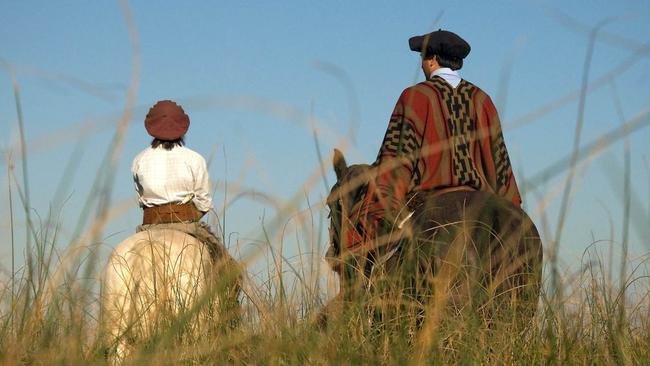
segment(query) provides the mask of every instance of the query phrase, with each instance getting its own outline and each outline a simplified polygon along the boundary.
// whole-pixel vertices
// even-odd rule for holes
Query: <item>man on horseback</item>
[[[210,229],[208,225],[200,220],[213,206],[210,192],[209,177],[205,160],[201,155],[184,146],[184,137],[189,127],[190,119],[181,106],[170,100],[164,100],[156,103],[149,111],[144,122],[146,130],[153,138],[151,145],[135,157],[132,164],[132,173],[140,205],[144,209],[143,222],[136,231],[155,229],[172,229],[182,231],[195,237],[206,244],[214,261],[226,260],[230,262],[234,262],[221,242]]]
[[[458,72],[470,50],[469,44],[453,32],[439,30],[409,39],[410,49],[420,53],[422,67],[426,80],[404,90],[397,101],[376,160],[372,165],[358,164],[348,166],[341,152],[335,149],[333,165],[337,180],[327,199],[330,215],[330,246],[326,255],[331,268],[339,274],[341,290],[338,297],[324,309],[319,319],[322,324],[340,303],[367,299],[374,318],[387,320],[408,319],[410,313],[419,325],[426,314],[449,309],[449,314],[481,315],[483,319],[514,315],[525,323],[535,311],[541,282],[542,246],[537,229],[521,207],[521,197],[513,174],[496,108],[487,94],[475,85],[461,78]]]
[[[359,166],[348,168],[341,154],[335,154],[334,164],[338,182],[327,200],[334,217],[340,217],[330,229],[335,239],[326,254],[333,269],[343,276],[343,281],[364,282],[379,264],[404,256],[404,239],[425,244],[414,247],[429,252],[428,256],[440,257],[459,231],[461,222],[481,223],[483,230],[472,229],[470,236],[496,236],[495,240],[483,240],[484,248],[474,248],[476,255],[500,266],[509,263],[519,269],[514,258],[521,257],[524,263],[541,262],[541,243],[532,223],[521,209],[521,198],[511,166],[496,109],[489,96],[478,87],[460,77],[458,72],[470,50],[469,44],[455,33],[439,30],[428,34],[409,38],[410,49],[421,54],[421,67],[427,80],[407,88],[401,94],[392,113],[376,162],[364,173],[359,175]],[[494,249],[506,241],[511,242],[498,250]],[[417,230],[408,234],[408,226]],[[466,257],[470,251],[463,251]]]
[[[380,231],[405,215],[403,208],[410,196],[418,192],[434,192],[438,194],[455,191],[482,191],[501,196],[520,208],[521,199],[511,167],[496,108],[487,94],[476,86],[461,78],[458,72],[470,50],[470,44],[454,33],[442,29],[428,34],[409,38],[410,49],[420,53],[422,67],[426,80],[406,89],[401,93],[390,119],[376,162],[377,174],[375,180],[371,181],[358,209],[352,212],[357,215],[359,225],[348,233],[348,247],[352,250],[361,249],[368,239],[374,239]]]

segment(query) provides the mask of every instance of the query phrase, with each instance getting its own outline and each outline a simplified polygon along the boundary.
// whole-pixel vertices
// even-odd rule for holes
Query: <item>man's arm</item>
[[[361,223],[368,236],[374,236],[377,224],[382,221],[390,222],[396,218],[404,203],[414,172],[421,147],[422,133],[429,104],[428,99],[413,88],[409,88],[403,92],[397,102],[391,117],[376,161],[377,169],[377,176],[374,184],[370,184],[364,203],[367,214],[365,221],[362,215]]]
[[[484,120],[484,124],[487,128],[483,133],[489,136],[483,136],[483,155],[492,159],[486,159],[484,169],[489,183],[496,194],[512,202],[519,208],[522,202],[510,161],[503,134],[499,117],[496,109],[489,96],[486,96],[482,110],[482,115],[478,117]]]

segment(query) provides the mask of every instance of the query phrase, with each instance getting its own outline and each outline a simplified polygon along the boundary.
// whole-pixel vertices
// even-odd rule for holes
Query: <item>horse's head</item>
[[[348,166],[343,154],[338,150],[334,150],[333,166],[337,179],[328,196],[327,203],[330,212],[329,215],[330,223],[329,228],[330,248],[328,251],[328,257],[332,258],[336,258],[340,255],[341,243],[341,230],[342,224],[349,216],[355,203],[362,199],[367,187],[368,183],[372,177],[373,166],[365,164],[357,164]]]

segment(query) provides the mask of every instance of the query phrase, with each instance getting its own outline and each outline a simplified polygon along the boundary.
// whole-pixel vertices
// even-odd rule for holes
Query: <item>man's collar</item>
[[[460,77],[459,73],[456,71],[446,67],[440,67],[432,72],[430,76],[430,78],[432,78],[437,75],[444,75],[442,74],[457,76],[455,77]]]
[[[448,84],[455,88],[460,84],[461,78],[458,72],[453,70],[449,68],[443,67],[444,68],[439,68],[433,71],[429,79],[430,81],[434,76],[438,76],[445,80]]]

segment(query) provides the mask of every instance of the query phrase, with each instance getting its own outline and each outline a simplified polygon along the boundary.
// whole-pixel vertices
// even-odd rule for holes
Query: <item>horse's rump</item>
[[[404,225],[402,238],[388,258],[382,258],[382,268],[376,268],[373,272],[392,277],[392,282],[397,281],[410,296],[424,303],[434,294],[434,286],[444,284],[446,294],[457,312],[469,305],[500,307],[504,303],[519,303],[528,308],[534,308],[539,291],[541,271],[542,245],[536,228],[526,213],[508,201],[489,193],[474,191],[458,191],[437,195],[418,193],[411,197],[408,206],[413,215]]]
[[[109,347],[117,347],[118,356],[123,357],[128,339],[145,338],[157,331],[162,322],[167,323],[179,313],[189,310],[208,286],[211,275],[212,261],[206,246],[194,237],[178,230],[161,229],[141,231],[128,238],[118,245],[110,256],[106,269],[102,294],[102,323],[109,338]]]
[[[111,255],[107,267],[105,283],[107,291],[126,285],[137,285],[140,290],[150,289],[155,292],[162,289],[161,284],[168,284],[170,279],[176,279],[183,280],[178,284],[185,284],[191,280],[198,281],[203,281],[206,277],[196,277],[200,274],[204,276],[208,275],[210,264],[210,256],[205,245],[195,237],[177,230],[164,229],[160,230],[146,230],[138,232],[125,240],[117,246]]]
[[[404,319],[404,306],[414,310],[417,319],[422,319],[425,311],[433,303],[436,312],[450,309],[456,314],[479,314],[488,316],[523,314],[519,318],[524,320],[534,314],[539,296],[542,267],[542,244],[536,227],[525,212],[508,201],[494,194],[478,191],[456,190],[443,193],[420,192],[407,196],[406,205],[390,217],[399,217],[394,220],[386,219],[378,228],[374,243],[368,243],[366,251],[347,251],[344,229],[358,226],[360,202],[375,174],[373,166],[364,164],[348,165],[340,151],[335,150],[333,164],[337,179],[326,201],[330,211],[330,247],[326,255],[332,268],[341,276],[341,292],[334,303],[370,299],[370,308],[381,308],[380,313],[385,314],[388,308],[397,311],[392,319]],[[327,319],[329,310],[325,309],[322,318]]]

